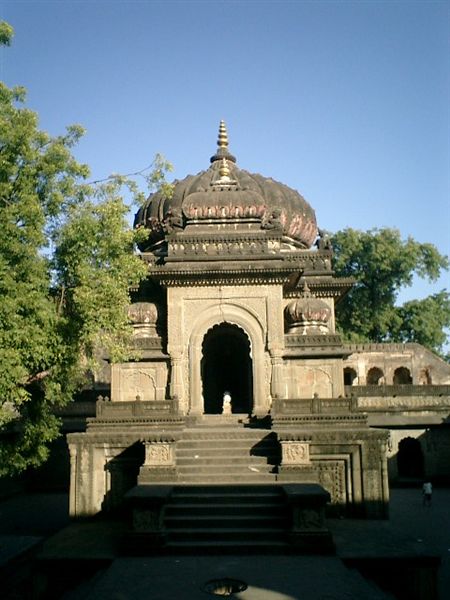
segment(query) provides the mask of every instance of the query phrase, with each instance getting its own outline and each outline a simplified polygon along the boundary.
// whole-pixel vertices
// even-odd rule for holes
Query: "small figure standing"
[[[431,506],[432,500],[432,486],[431,482],[425,482],[423,485],[422,489],[423,497],[423,506]]]
[[[225,391],[223,395],[223,399],[222,414],[225,415],[229,415],[232,413],[231,400],[232,400],[231,395],[229,391]]]

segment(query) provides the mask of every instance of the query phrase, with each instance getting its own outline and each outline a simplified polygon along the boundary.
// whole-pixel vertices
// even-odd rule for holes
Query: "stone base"
[[[319,484],[319,476],[316,468],[311,465],[306,465],[302,466],[280,466],[277,480],[281,482],[310,483]]]
[[[177,479],[177,474],[176,467],[149,467],[143,466],[140,470],[138,480],[138,485],[142,485],[151,484],[162,482],[175,482]]]

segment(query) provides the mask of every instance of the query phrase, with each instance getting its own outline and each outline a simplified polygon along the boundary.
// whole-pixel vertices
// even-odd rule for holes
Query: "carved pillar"
[[[183,404],[184,394],[183,378],[182,357],[182,353],[179,351],[171,351],[171,371],[170,390],[170,394],[172,398],[176,396],[178,399],[181,405]]]
[[[277,348],[273,348],[270,353],[271,357],[271,365],[272,369],[271,376],[271,392],[272,398],[283,398],[285,394],[284,395],[283,374],[283,368],[282,353],[281,349]]]
[[[382,443],[382,474],[383,496],[383,500],[385,508],[385,516],[388,517],[389,505],[389,487],[388,468],[387,457],[388,445],[388,441]]]
[[[69,514],[71,517],[75,517],[77,513],[77,508],[76,504],[77,496],[77,445],[69,443],[70,465],[70,484],[69,507]]]
[[[387,496],[385,488],[386,459],[385,450],[385,440],[380,439],[376,440],[373,439],[369,440],[365,440],[362,447],[362,471],[364,495],[365,515],[369,518],[385,518],[387,515]]]

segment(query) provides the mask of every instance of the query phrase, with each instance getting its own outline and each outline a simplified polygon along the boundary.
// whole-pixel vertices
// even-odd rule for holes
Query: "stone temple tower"
[[[140,360],[111,366],[111,400],[97,402],[97,418],[90,420],[86,433],[69,435],[72,464],[71,512],[75,515],[92,514],[119,501],[132,484],[245,481],[306,482],[321,484],[331,496],[332,506],[373,517],[384,516],[388,495],[385,452],[386,432],[368,428],[365,414],[355,410],[355,400],[344,396],[343,361],[349,354],[335,330],[334,307],[353,282],[334,277],[331,264],[332,250],[326,237],[318,232],[314,210],[298,192],[275,180],[242,170],[230,152],[225,124],[220,122],[218,146],[208,169],[175,182],[171,191],[163,190],[151,195],[135,217],[135,227],[147,228],[149,236],[140,248],[142,259],[148,266],[148,280],[134,293],[129,313]],[[201,463],[200,445],[222,439],[221,462]],[[236,449],[238,440],[247,466],[239,470],[238,454],[231,465],[222,461]],[[248,469],[259,448],[264,464]],[[198,458],[189,462],[187,439]]]

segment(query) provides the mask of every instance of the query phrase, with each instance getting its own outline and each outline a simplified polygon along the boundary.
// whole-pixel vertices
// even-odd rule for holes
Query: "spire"
[[[222,120],[220,121],[218,139],[217,144],[219,148],[228,148],[228,138],[226,126],[225,122]]]
[[[211,157],[210,162],[212,163],[219,160],[225,159],[234,163],[236,162],[236,158],[229,153],[228,146],[228,137],[226,125],[223,119],[220,121],[219,130],[217,144],[218,148],[215,155]]]

